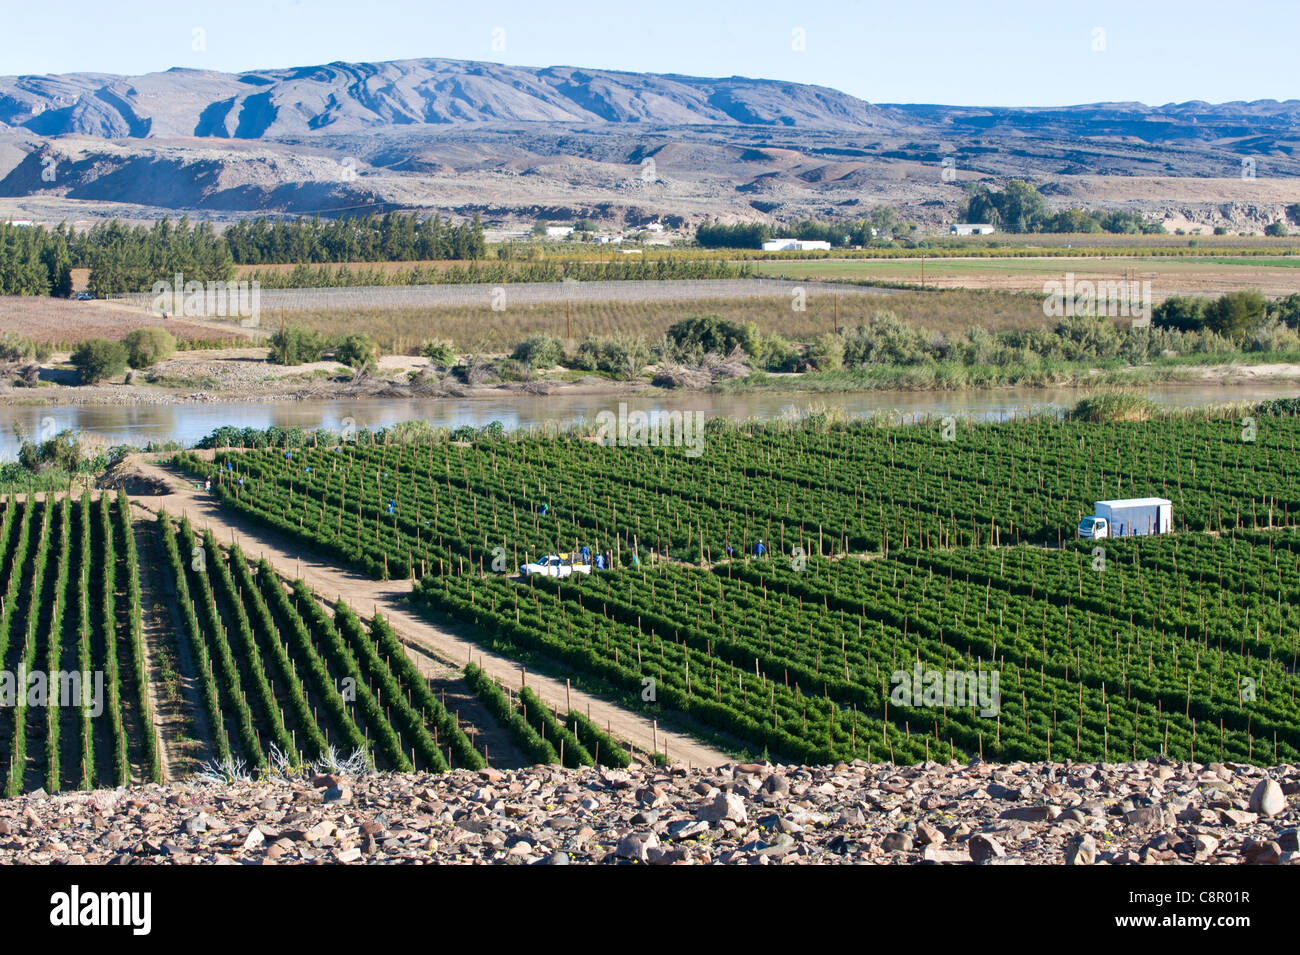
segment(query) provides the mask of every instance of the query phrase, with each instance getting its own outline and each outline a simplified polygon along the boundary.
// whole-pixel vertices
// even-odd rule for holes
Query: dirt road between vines
[[[520,687],[521,667],[507,658],[492,653],[409,610],[405,599],[413,587],[409,580],[376,581],[348,569],[224,508],[189,480],[141,455],[125,463],[144,478],[158,480],[170,490],[165,494],[131,496],[133,506],[152,515],[163,509],[177,517],[188,517],[195,529],[210,528],[219,543],[236,543],[250,559],[265,557],[276,570],[290,579],[300,577],[322,598],[343,600],[366,620],[376,611],[381,612],[399,635],[451,663],[462,665],[471,659],[507,687]],[[732,763],[735,759],[684,734],[656,729],[649,719],[575,689],[566,689],[565,682],[530,672],[526,674],[526,684],[546,702],[557,707],[572,706],[640,750],[665,752],[670,761],[698,767]]]

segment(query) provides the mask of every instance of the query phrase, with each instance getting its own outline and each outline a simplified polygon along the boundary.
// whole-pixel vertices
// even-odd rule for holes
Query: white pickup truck
[[[538,561],[520,565],[519,571],[522,576],[537,574],[554,577],[567,577],[574,573],[590,574],[593,570],[590,564],[573,563],[569,554],[551,554]]]

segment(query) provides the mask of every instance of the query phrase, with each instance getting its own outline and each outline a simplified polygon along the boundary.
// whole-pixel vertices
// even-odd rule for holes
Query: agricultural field
[[[1046,282],[1063,282],[1066,273],[1073,273],[1076,282],[1093,281],[1150,283],[1152,301],[1157,303],[1172,295],[1216,295],[1248,289],[1260,289],[1266,296],[1280,298],[1300,291],[1300,255],[1207,256],[1177,258],[1154,256],[1069,257],[1059,254],[1048,257],[992,257],[927,259],[822,259],[756,263],[758,274],[769,277],[783,274],[791,278],[832,282],[849,280],[915,284],[940,289],[978,289],[1042,294]]]
[[[708,426],[699,456],[686,447],[608,447],[574,434],[412,443],[335,442],[178,456],[181,467],[212,480],[224,508],[373,577],[411,579],[416,607],[467,631],[485,647],[591,681],[628,706],[682,721],[742,752],[817,763],[845,759],[1124,759],[1156,755],[1272,763],[1300,757],[1300,716],[1295,707],[1300,592],[1300,491],[1294,466],[1300,419],[1265,416],[1245,427],[1239,415],[1199,414],[1145,421],[1095,423],[1039,418],[996,424]],[[1157,495],[1173,501],[1174,535],[1089,546],[1074,542],[1074,527],[1097,499]],[[997,675],[999,703],[939,707],[897,695],[914,670],[947,673]],[[556,581],[512,576],[523,561],[585,547],[612,554],[614,570]]]
[[[0,509],[0,702],[4,709],[0,735],[5,795],[82,790],[161,781],[197,771],[219,774],[301,773],[311,766],[366,765],[383,771],[443,773],[452,768],[483,769],[490,760],[473,738],[482,727],[499,727],[513,743],[505,763],[537,761],[581,765],[627,766],[630,758],[620,743],[578,711],[556,714],[532,692],[507,690],[479,672],[471,687],[491,715],[470,726],[438,691],[380,613],[365,623],[342,600],[326,604],[299,579],[288,584],[264,559],[253,562],[235,545],[225,545],[162,512],[155,521],[133,513],[127,494],[87,493],[27,501],[11,495]],[[145,634],[150,618],[149,595],[171,604],[151,608],[173,622],[151,648]],[[158,702],[181,713],[181,727],[155,717]]]
[[[1264,419],[1251,441],[1243,441],[1239,418],[1190,414],[1182,418],[1096,424],[1039,417],[998,424],[954,423],[947,441],[943,422],[901,428],[874,421],[831,428],[707,425],[698,457],[692,447],[608,447],[574,434],[531,439],[365,445],[317,436],[305,447],[218,451],[211,465],[190,453],[180,459],[198,473],[213,473],[216,495],[230,506],[359,564],[375,576],[406,577],[490,569],[493,547],[504,546],[511,569],[539,549],[571,550],[580,543],[611,550],[622,565],[653,550],[679,562],[711,564],[762,539],[782,553],[801,545],[809,555],[838,556],[921,548],[1060,543],[1096,501],[1159,490],[1173,502],[1178,530],[1220,533],[1292,524],[1300,508],[1300,480],[1292,466],[1300,425],[1295,418]]]
[[[0,296],[0,330],[16,333],[34,341],[53,344],[57,349],[69,349],[78,342],[88,338],[100,337],[119,340],[136,328],[164,327],[183,342],[214,342],[246,337],[234,322],[211,323],[200,320],[189,321],[173,319],[165,321],[160,316],[147,314],[144,309],[105,301],[78,301],[70,299],[30,296]]]
[[[993,332],[1039,328],[1045,323],[1040,296],[996,291],[894,289],[751,281],[704,288],[703,283],[678,283],[686,288],[627,282],[594,295],[581,287],[559,286],[544,297],[532,297],[527,289],[506,288],[504,309],[493,311],[489,288],[468,288],[461,304],[446,304],[451,287],[431,287],[440,302],[379,305],[371,289],[321,290],[311,299],[299,294],[282,312],[265,296],[262,328],[277,328],[280,321],[308,326],[330,336],[365,332],[388,354],[414,354],[429,339],[448,339],[457,350],[506,351],[530,335],[545,334],[578,341],[587,336],[641,336],[654,343],[683,316],[712,314],[739,323],[754,322],[764,335],[776,333],[792,341],[807,341],[833,329],[865,324],[877,312],[889,311],[910,324],[947,333],[963,332],[975,323]],[[792,308],[798,290],[802,309]]]
[[[3,755],[7,796],[43,787],[47,792],[114,786],[161,779],[159,746],[153,723],[140,623],[140,586],[136,547],[125,497],[51,495],[44,501],[5,500],[0,518],[0,564],[4,601],[0,613],[0,656],[5,674],[0,679],[0,751]],[[39,672],[46,680],[28,686],[18,675]],[[54,675],[70,673],[65,682]]]
[[[176,528],[162,516],[159,529],[184,623],[184,634],[201,683],[204,712],[220,764],[237,757],[254,770],[265,769],[272,754],[295,765],[325,757],[330,752],[372,752],[377,765],[400,771],[423,770],[442,773],[452,764],[477,768],[484,764],[455,719],[434,696],[381,616],[375,617],[368,630],[346,604],[336,603],[331,616],[299,580],[289,590],[264,561],[253,568],[236,546],[223,553],[210,533],[198,538],[186,520]]]

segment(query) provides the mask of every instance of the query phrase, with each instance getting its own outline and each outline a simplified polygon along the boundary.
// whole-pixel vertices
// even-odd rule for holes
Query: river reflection
[[[637,395],[570,395],[534,396],[503,393],[500,397],[465,399],[372,399],[102,406],[0,407],[0,459],[14,459],[18,448],[17,431],[42,438],[70,428],[114,444],[144,445],[150,442],[179,442],[191,445],[221,426],[265,428],[273,425],[308,429],[377,428],[419,418],[436,427],[481,426],[498,420],[508,429],[565,425],[581,420],[594,421],[601,411],[617,412],[622,401],[629,411],[701,411],[707,417],[772,419],[815,405],[857,416],[884,413],[913,417],[953,415],[984,420],[1004,420],[1019,415],[1071,407],[1084,394],[1077,389],[1022,389],[903,392],[877,391],[848,394],[802,395],[757,393],[726,395],[700,393]],[[1198,407],[1300,395],[1298,384],[1276,383],[1154,385],[1139,390],[1155,402],[1168,407]]]

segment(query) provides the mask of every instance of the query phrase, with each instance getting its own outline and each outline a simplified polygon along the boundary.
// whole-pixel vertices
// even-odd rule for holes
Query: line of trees
[[[81,234],[69,229],[69,242],[76,265],[90,269],[90,289],[97,296],[149,290],[155,281],[172,281],[176,274],[184,275],[184,281],[229,281],[233,275],[233,261],[229,248],[210,223],[204,222],[191,226],[187,216],[174,223],[165,217],[149,227],[128,225],[118,220],[99,223]],[[61,225],[54,231],[61,232],[65,227]]]
[[[1162,234],[1164,230],[1161,224],[1148,221],[1138,213],[1125,210],[1102,211],[1098,210],[1068,209],[1055,213],[1050,212],[1042,195],[1033,185],[1023,180],[1011,180],[1002,191],[993,190],[983,183],[971,185],[960,213],[963,222],[991,224],[1005,232],[1152,234]]]
[[[147,227],[111,219],[80,232],[64,223],[53,229],[0,223],[0,295],[70,295],[72,268],[89,268],[91,292],[98,296],[149,290],[156,281],[169,281],[180,273],[186,282],[230,281],[238,264],[290,263],[304,265],[327,263],[403,261],[421,259],[482,259],[486,253],[483,226],[477,214],[473,222],[454,225],[440,218],[390,212],[382,216],[371,215],[324,221],[320,219],[273,220],[264,217],[236,222],[219,235],[208,221],[192,225],[186,215],[174,222],[166,217]]]
[[[1225,294],[1217,298],[1201,298],[1190,296],[1170,296],[1152,310],[1152,321],[1155,326],[1185,332],[1210,331],[1238,342],[1269,324],[1294,330],[1300,329],[1300,293],[1273,300],[1266,300],[1258,290],[1244,290]]]
[[[24,227],[0,222],[0,295],[30,295],[34,296],[69,295],[72,286],[71,273],[73,261],[66,232],[58,230],[51,232],[41,228]]]
[[[388,212],[382,216],[349,217],[322,221],[318,215],[312,219],[274,220],[264,217],[241,221],[228,227],[223,236],[236,264],[378,262],[444,259],[475,260],[485,257],[486,247],[481,219],[477,213],[472,222],[454,225],[437,214],[424,218],[415,213]]]
[[[700,224],[695,232],[698,245],[707,248],[761,249],[763,242],[775,237],[828,242],[834,248],[866,246],[909,236],[915,231],[915,225],[901,220],[896,209],[887,205],[880,205],[872,209],[867,217],[854,220],[834,221],[800,220],[776,227],[761,222],[741,223],[731,225],[715,224]]]

